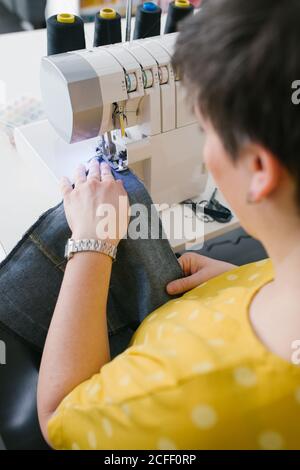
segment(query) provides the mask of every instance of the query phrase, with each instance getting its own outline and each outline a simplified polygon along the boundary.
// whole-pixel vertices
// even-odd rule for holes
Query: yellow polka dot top
[[[49,439],[53,446],[58,449],[244,449],[300,449],[300,368],[274,355],[257,338],[248,319],[249,304],[258,290],[273,279],[273,267],[270,259],[238,268],[219,276],[187,293],[177,300],[172,300],[149,315],[137,330],[128,349],[102,368],[100,372],[73,390],[63,401],[49,423]]]

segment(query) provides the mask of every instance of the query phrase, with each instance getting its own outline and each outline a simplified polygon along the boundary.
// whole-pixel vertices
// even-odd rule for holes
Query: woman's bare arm
[[[60,292],[47,337],[40,369],[38,388],[38,410],[40,425],[44,436],[47,441],[47,423],[63,399],[67,395],[78,385],[100,371],[101,367],[110,360],[106,313],[106,308],[112,261],[110,257],[104,254],[89,252],[78,253],[68,262]],[[77,172],[74,191],[69,181],[65,180],[63,192],[66,214],[74,239],[91,238],[102,238],[96,230],[97,222],[97,209],[100,204],[109,204],[116,208],[116,216],[118,216],[118,203],[120,196],[127,197],[123,185],[114,180],[108,166],[102,165],[101,170],[101,182],[99,164],[92,164],[88,180],[85,175],[85,168],[81,167]],[[118,227],[116,235],[113,239],[109,240],[112,244],[118,244],[120,238],[125,235],[128,221],[128,214],[124,214],[124,227]]]

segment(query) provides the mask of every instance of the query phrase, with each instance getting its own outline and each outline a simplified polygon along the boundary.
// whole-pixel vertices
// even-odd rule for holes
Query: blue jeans
[[[42,351],[61,285],[65,268],[64,249],[66,241],[71,235],[65,216],[62,203],[43,214],[38,220],[25,234],[18,244],[0,265],[0,323],[24,339],[38,349]],[[138,325],[149,313],[170,299],[164,288],[168,282],[183,276],[182,270],[167,240],[161,236],[160,239],[151,239],[150,209],[152,201],[143,184],[127,169],[124,173],[114,173],[115,179],[122,179],[128,193],[130,204],[140,203],[147,207],[148,219],[143,222],[148,225],[149,239],[125,239],[120,242],[116,261],[113,266],[109,291],[107,311],[111,356],[114,357],[125,349]],[[157,221],[162,236],[162,229],[158,214],[156,212]]]

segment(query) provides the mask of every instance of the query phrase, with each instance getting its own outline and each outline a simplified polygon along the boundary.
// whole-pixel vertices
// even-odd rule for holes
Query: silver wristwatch
[[[65,258],[70,259],[73,257],[74,253],[79,252],[97,252],[105,254],[109,256],[114,260],[116,259],[117,250],[116,246],[106,241],[99,240],[93,239],[82,239],[80,240],[68,239],[67,243],[65,247]]]

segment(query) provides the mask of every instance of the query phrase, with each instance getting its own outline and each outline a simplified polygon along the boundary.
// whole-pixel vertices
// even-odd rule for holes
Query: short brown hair
[[[183,22],[176,44],[173,62],[175,68],[196,100],[204,117],[209,119],[219,135],[226,149],[233,157],[237,157],[239,148],[245,139],[257,142],[268,148],[295,177],[298,185],[300,202],[300,107],[292,103],[292,84],[296,79],[300,80],[300,54],[298,50],[300,42],[300,0],[206,0],[198,13]]]

